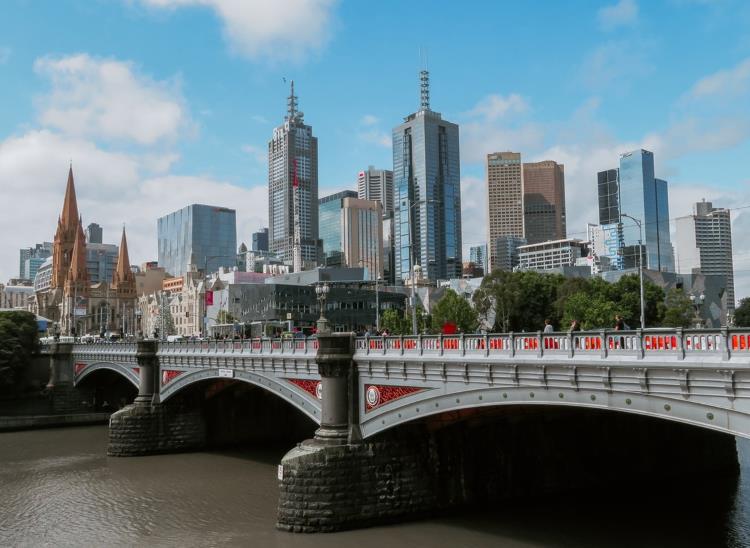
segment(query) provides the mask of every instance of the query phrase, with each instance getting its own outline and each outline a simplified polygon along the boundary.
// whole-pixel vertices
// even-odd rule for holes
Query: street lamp
[[[323,282],[324,283],[316,285],[315,290],[317,299],[319,303],[320,313],[316,328],[317,334],[325,334],[329,332],[328,320],[326,319],[324,314],[327,296],[330,290],[330,289],[327,283]]]
[[[690,294],[690,298],[694,311],[694,320],[697,328],[703,328],[703,321],[700,314],[700,310],[705,300],[705,295],[702,291],[698,296],[692,293]]]
[[[645,300],[644,291],[643,268],[643,243],[642,224],[640,220],[627,214],[621,213],[620,216],[628,218],[635,222],[639,230],[639,239],[638,243],[639,251],[639,274],[640,296],[640,317],[641,329],[645,329]]]

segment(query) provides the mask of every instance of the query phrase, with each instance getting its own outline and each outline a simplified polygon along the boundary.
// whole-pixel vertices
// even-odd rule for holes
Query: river
[[[214,546],[365,548],[425,547],[616,546],[750,546],[750,443],[739,442],[743,472],[737,483],[699,492],[689,489],[651,493],[635,486],[525,504],[470,511],[446,517],[326,535],[297,535],[279,532],[274,528],[277,497],[276,467],[285,449],[226,451],[130,458],[106,458],[107,429],[102,426],[0,433],[0,546],[67,546],[84,547],[129,546],[201,547]]]

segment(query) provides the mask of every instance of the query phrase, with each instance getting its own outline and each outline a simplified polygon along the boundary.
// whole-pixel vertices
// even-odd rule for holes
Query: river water
[[[743,473],[736,484],[697,491],[687,485],[695,478],[685,478],[685,489],[654,492],[639,486],[589,493],[574,499],[569,497],[466,512],[462,514],[402,524],[324,535],[297,535],[279,532],[274,528],[277,497],[276,467],[285,449],[226,451],[131,458],[106,458],[107,427],[99,426],[0,434],[0,546],[102,547],[107,546],[191,546],[316,547],[398,547],[635,546],[750,546],[750,443],[739,443]]]

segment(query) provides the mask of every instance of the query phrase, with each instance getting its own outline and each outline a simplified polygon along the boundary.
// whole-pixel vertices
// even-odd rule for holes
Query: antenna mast
[[[420,75],[420,110],[425,111],[429,111],[430,109],[429,73],[427,65],[427,52],[420,47],[420,62],[421,66]]]

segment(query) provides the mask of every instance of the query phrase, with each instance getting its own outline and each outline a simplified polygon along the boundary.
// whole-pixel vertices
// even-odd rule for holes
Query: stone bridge
[[[121,456],[197,448],[204,434],[195,417],[170,409],[169,400],[192,384],[204,381],[234,380],[258,386],[285,400],[320,426],[314,436],[286,454],[279,468],[280,490],[279,527],[296,531],[332,530],[386,520],[472,500],[465,492],[437,495],[435,486],[452,482],[428,470],[466,459],[466,454],[444,456],[431,445],[387,436],[418,425],[426,425],[429,437],[436,428],[473,413],[500,409],[573,410],[603,410],[607,416],[637,415],[660,419],[657,431],[649,429],[648,442],[640,441],[647,459],[695,453],[695,458],[683,464],[692,471],[707,464],[696,456],[704,449],[715,456],[715,462],[731,462],[735,436],[750,438],[750,330],[649,330],[643,331],[465,335],[357,338],[349,334],[332,334],[315,338],[161,343],[149,340],[132,343],[59,345],[50,349],[53,365],[71,364],[74,384],[101,369],[114,370],[139,388],[134,404],[114,414],[110,422],[110,454]],[[682,442],[662,446],[675,422],[690,425]],[[351,485],[345,496],[330,497],[330,485]],[[633,439],[650,428],[653,421],[628,433]],[[463,477],[472,472],[465,467],[455,473]],[[507,460],[523,458],[512,450]],[[732,435],[717,437],[708,430]]]

